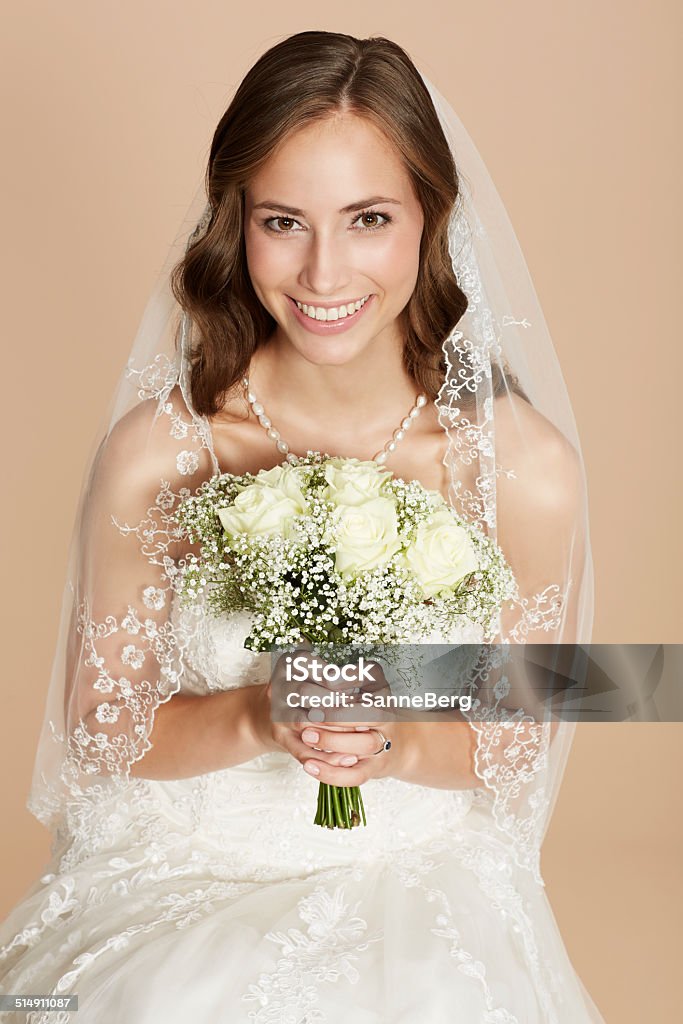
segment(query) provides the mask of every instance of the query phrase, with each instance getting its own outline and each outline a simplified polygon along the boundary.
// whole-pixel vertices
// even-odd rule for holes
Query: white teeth
[[[323,307],[317,307],[296,301],[297,307],[306,315],[310,318],[321,322],[334,321],[345,318],[354,314],[360,310],[370,296],[366,295],[360,299],[348,304],[327,309]]]

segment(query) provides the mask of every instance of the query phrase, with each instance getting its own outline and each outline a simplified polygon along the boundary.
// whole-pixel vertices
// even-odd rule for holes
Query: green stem
[[[363,801],[360,788],[356,786],[357,792],[357,801],[362,817],[362,821],[363,825],[366,825],[366,820]]]
[[[331,786],[332,797],[335,815],[335,821],[334,823],[336,827],[344,827],[344,822],[341,805],[339,790],[340,787],[335,786]]]
[[[344,816],[345,828],[351,828],[350,806],[349,791],[348,787],[342,787],[342,800],[344,812]]]
[[[360,787],[341,787],[323,783],[319,783],[317,808],[314,823],[318,825],[330,828],[343,828],[348,829],[366,823],[366,819]]]

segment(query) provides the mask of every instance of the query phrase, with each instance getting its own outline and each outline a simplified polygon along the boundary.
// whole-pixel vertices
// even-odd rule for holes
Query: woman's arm
[[[181,779],[236,766],[267,752],[282,749],[275,741],[266,725],[269,707],[266,683],[203,695],[177,694],[156,709],[150,740],[152,747],[130,769],[131,776],[154,779]]]
[[[171,580],[188,543],[176,528],[175,509],[179,495],[194,493],[209,471],[208,454],[200,449],[195,460],[179,460],[178,447],[189,442],[182,436],[181,407],[174,392],[167,404],[170,412],[157,417],[156,402],[143,402],[120,420],[99,449],[88,481],[78,535],[78,572],[65,660],[64,721],[69,747],[70,770],[88,776],[144,777],[159,779],[185,778],[239,764],[278,747],[266,725],[270,715],[265,684],[198,695],[183,690],[186,654],[193,640],[194,619],[173,616]]]

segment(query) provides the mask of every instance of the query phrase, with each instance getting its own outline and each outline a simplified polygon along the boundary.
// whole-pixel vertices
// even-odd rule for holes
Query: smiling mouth
[[[326,307],[311,305],[293,300],[300,311],[313,320],[324,322],[347,319],[357,313],[364,305],[370,297],[370,293],[350,303],[344,304],[334,307]]]

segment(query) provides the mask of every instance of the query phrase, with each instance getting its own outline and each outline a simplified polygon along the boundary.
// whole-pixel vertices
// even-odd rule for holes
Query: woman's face
[[[245,196],[245,241],[249,273],[258,298],[276,320],[279,339],[287,341],[309,362],[325,366],[347,364],[379,341],[400,342],[397,319],[412,294],[417,279],[423,214],[407,171],[386,137],[365,119],[346,112],[311,124],[288,137],[252,180]]]

